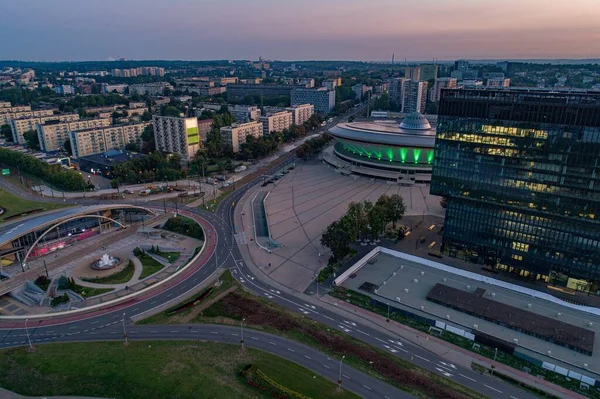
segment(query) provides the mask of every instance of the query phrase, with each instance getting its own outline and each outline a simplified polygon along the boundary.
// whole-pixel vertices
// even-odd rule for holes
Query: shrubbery
[[[248,384],[265,392],[266,392],[275,397],[285,399],[312,399],[307,396],[294,391],[278,383],[272,379],[254,365],[249,365],[241,372]]]
[[[200,240],[204,240],[204,233],[202,227],[197,223],[191,219],[182,216],[178,216],[168,219],[164,226],[164,229],[170,231],[180,234],[188,236]]]

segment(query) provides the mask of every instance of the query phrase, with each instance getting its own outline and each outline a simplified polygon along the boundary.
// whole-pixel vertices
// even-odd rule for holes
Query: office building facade
[[[436,79],[438,75],[438,65],[436,64],[421,64],[419,67],[420,71],[420,75],[419,80],[422,81],[426,81],[424,82],[434,79]]]
[[[256,121],[244,123],[235,123],[230,126],[220,128],[221,140],[223,145],[231,146],[234,152],[239,152],[241,144],[245,143],[248,136],[260,137],[263,133],[263,123]]]
[[[510,90],[457,89],[443,90],[439,110],[431,193],[448,198],[443,235],[443,251],[451,256],[463,258],[514,274],[596,293],[600,292],[600,157],[600,92],[552,92],[534,89]]]
[[[198,120],[194,117],[186,118],[163,116],[158,116],[154,115],[153,120],[154,133],[156,148],[161,151],[180,154],[183,162],[188,162],[196,153],[201,147],[200,138],[198,128]]]
[[[321,87],[322,88],[297,88],[291,91],[290,100],[290,105],[295,106],[305,104],[313,104],[315,112],[317,112],[326,115],[332,110],[335,105],[335,92],[336,91]]]

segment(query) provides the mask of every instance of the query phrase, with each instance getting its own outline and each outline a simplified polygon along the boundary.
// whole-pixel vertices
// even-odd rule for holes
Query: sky
[[[257,59],[261,54],[264,59],[291,60],[352,60],[375,61],[389,60],[394,52],[396,60],[505,59],[562,58],[600,58],[600,0],[394,0],[61,0],[0,0],[0,60],[59,61],[63,60],[152,59],[206,60],[217,59]]]

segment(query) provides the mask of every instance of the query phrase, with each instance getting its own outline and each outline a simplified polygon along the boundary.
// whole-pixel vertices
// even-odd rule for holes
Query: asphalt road
[[[519,399],[535,397],[501,381],[453,364],[378,327],[369,321],[340,309],[323,304],[300,292],[284,292],[272,287],[268,282],[263,282],[265,275],[254,275],[252,271],[244,262],[234,239],[233,212],[240,197],[254,184],[263,181],[259,178],[233,193],[221,202],[215,213],[196,209],[186,209],[211,223],[215,230],[209,231],[209,235],[216,233],[216,242],[213,255],[200,269],[188,278],[144,300],[122,304],[74,321],[64,322],[58,318],[45,321],[30,321],[26,332],[23,324],[6,328],[6,323],[0,322],[0,348],[28,345],[27,332],[33,344],[57,342],[116,339],[122,334],[122,320],[124,319],[131,339],[207,339],[235,343],[235,328],[216,326],[187,326],[175,325],[161,326],[133,325],[128,319],[146,312],[165,302],[173,301],[191,291],[215,272],[217,266],[232,269],[235,278],[252,292],[285,307],[411,362],[444,377],[466,386],[487,397]],[[267,348],[271,352],[301,364],[333,381],[337,381],[336,366],[339,362],[315,350],[285,339],[246,329],[246,344],[261,349]],[[350,377],[347,382],[343,377],[345,387],[366,398],[392,398],[409,397],[406,393],[343,365],[343,372]],[[278,167],[266,173],[272,173],[282,168]],[[308,353],[309,359],[303,356]]]

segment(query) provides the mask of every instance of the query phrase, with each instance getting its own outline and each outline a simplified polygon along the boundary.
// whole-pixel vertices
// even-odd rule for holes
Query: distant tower
[[[392,57],[391,63],[393,66],[394,63],[395,55],[393,52]]]

